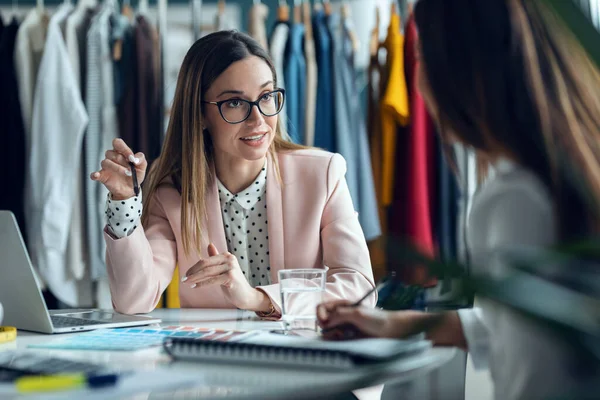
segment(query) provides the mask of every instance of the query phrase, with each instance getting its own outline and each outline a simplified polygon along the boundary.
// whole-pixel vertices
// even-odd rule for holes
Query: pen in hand
[[[140,195],[139,194],[139,187],[135,165],[133,162],[129,162],[132,177],[133,181],[133,187],[135,195],[136,196]]]
[[[343,324],[345,325],[338,326],[331,328],[323,329],[321,334],[327,334],[333,331],[338,330],[342,333],[344,339],[346,340],[355,338],[359,335],[355,327],[349,324]],[[359,307],[362,303],[365,300],[375,292],[380,290],[384,287],[388,285],[392,280],[391,279],[380,283],[367,292],[366,294],[357,301],[347,306],[352,308]]]

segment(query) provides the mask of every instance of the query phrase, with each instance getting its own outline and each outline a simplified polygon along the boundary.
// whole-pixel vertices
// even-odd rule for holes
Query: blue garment
[[[332,67],[334,94],[335,116],[335,151],[341,154],[347,161],[347,171],[346,178],[356,211],[359,212],[359,218],[366,240],[372,240],[381,235],[381,228],[379,219],[369,146],[365,120],[359,98],[359,93],[356,84],[356,72],[354,66],[354,54],[352,43],[344,25],[338,15],[334,14],[329,17],[329,26],[333,41],[333,63]]]
[[[305,106],[306,76],[306,65],[303,48],[304,32],[304,26],[301,24],[293,24],[290,29],[284,62],[285,68],[286,100],[286,108],[288,119],[288,132],[293,142],[298,143],[304,143]]]
[[[458,210],[458,203],[460,196],[459,189],[454,175],[448,163],[444,149],[444,144],[436,134],[437,158],[437,214],[435,232],[442,260],[447,261],[455,261],[457,257],[458,240],[457,236]],[[449,154],[454,154],[452,149]]]
[[[324,149],[331,152],[335,151],[334,118],[334,105],[332,71],[332,39],[327,24],[327,18],[323,10],[314,13],[312,20],[318,69],[317,106],[315,124],[315,133],[314,146]]]

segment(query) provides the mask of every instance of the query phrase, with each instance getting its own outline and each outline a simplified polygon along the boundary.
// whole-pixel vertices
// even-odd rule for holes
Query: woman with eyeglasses
[[[181,282],[179,293],[182,307],[207,308],[236,308],[254,311],[263,317],[278,318],[282,312],[277,272],[282,269],[328,267],[326,294],[327,299],[357,299],[374,286],[368,250],[345,180],[346,163],[341,156],[293,144],[286,140],[278,115],[284,106],[285,91],[277,87],[277,78],[273,63],[261,46],[247,35],[232,31],[220,31],[199,39],[187,53],[179,74],[168,130],[160,157],[152,164],[142,192],[135,196],[129,162],[134,162],[138,182],[144,181],[147,165],[144,155],[136,152],[120,139],[116,139],[101,164],[102,170],[92,173],[91,179],[103,183],[110,193],[107,202],[107,223],[104,234],[107,247],[106,260],[113,304],[116,310],[128,314],[149,312],[154,309],[178,265]]]

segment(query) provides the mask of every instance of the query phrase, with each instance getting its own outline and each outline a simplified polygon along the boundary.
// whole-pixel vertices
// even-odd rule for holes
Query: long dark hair
[[[484,153],[508,157],[536,174],[544,183],[553,197],[559,223],[561,239],[574,239],[598,230],[598,203],[600,197],[600,72],[563,22],[538,0],[420,0],[415,7],[415,21],[419,31],[423,95],[437,122],[444,139],[453,138]]]
[[[206,215],[205,195],[212,181],[213,146],[209,134],[203,131],[203,101],[206,92],[218,77],[232,64],[251,56],[256,56],[264,60],[272,71],[273,81],[277,84],[277,77],[274,65],[268,54],[256,41],[246,34],[235,31],[220,31],[205,36],[194,43],[184,58],[179,74],[168,128],[161,154],[152,166],[147,182],[144,186],[144,213],[142,219],[143,224],[147,224],[149,206],[159,186],[168,182],[176,187],[181,194],[182,200],[181,224],[184,253],[189,253],[193,248],[199,251],[201,244],[203,219]],[[285,138],[282,121],[278,121],[275,139],[269,151],[273,154],[279,151],[292,150],[303,147],[288,142]],[[277,157],[272,157],[277,171]]]

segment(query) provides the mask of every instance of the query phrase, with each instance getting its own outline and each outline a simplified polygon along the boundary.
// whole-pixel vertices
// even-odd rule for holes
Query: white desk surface
[[[434,348],[418,355],[380,366],[341,372],[316,371],[258,367],[246,365],[213,364],[181,362],[171,362],[168,356],[159,347],[131,352],[50,350],[42,349],[27,349],[28,345],[53,339],[56,335],[36,334],[19,330],[17,341],[0,345],[0,351],[17,349],[37,352],[37,354],[59,356],[71,359],[99,363],[106,363],[117,368],[126,368],[155,369],[159,367],[197,372],[199,377],[197,388],[185,388],[171,393],[142,393],[134,398],[155,399],[255,399],[333,398],[337,394],[385,383],[396,383],[409,381],[437,369],[452,359],[456,350],[449,348]],[[150,315],[162,319],[162,326],[175,325],[242,330],[266,330],[281,329],[281,323],[276,321],[261,321],[252,313],[235,310],[160,309],[153,311]]]

